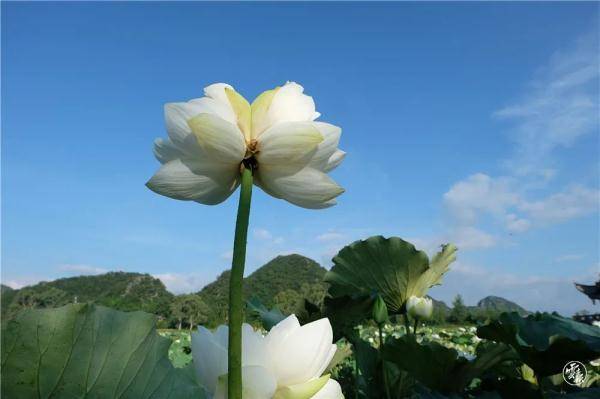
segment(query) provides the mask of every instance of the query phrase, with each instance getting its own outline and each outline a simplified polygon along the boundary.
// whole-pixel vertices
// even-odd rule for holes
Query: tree
[[[184,303],[184,308],[186,315],[186,319],[188,322],[190,330],[192,330],[195,324],[206,324],[210,316],[210,308],[199,296],[194,294],[190,294],[185,296]]]
[[[275,296],[274,301],[276,307],[285,315],[296,313],[300,306],[303,300],[303,297],[296,290],[290,289],[285,290],[281,291]]]
[[[449,319],[451,322],[460,323],[464,322],[468,315],[468,310],[463,301],[462,297],[459,293],[454,299],[452,304],[453,306],[450,312]]]
[[[185,317],[185,295],[179,295],[175,297],[170,306],[171,314],[177,321],[177,327],[180,331],[182,328],[183,321]]]

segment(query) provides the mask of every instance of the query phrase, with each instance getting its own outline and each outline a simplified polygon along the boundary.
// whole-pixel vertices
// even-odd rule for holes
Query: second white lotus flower
[[[331,326],[327,319],[321,319],[301,326],[295,316],[291,315],[272,328],[265,337],[246,323],[243,328],[243,348],[242,361],[243,399],[343,399],[341,388],[336,381],[323,374],[335,353],[336,345],[332,343],[333,336]],[[214,399],[227,398],[227,326],[220,326],[214,333],[201,326],[192,335],[192,352],[195,366],[199,380]]]
[[[320,115],[315,109],[313,98],[303,94],[303,87],[290,81],[283,86],[264,92],[250,104],[228,84],[218,83],[204,88],[205,97],[181,103],[170,103],[165,106],[166,127],[170,139],[155,141],[155,155],[163,165],[147,184],[151,190],[174,199],[195,201],[204,204],[218,204],[228,198],[240,184],[240,168],[251,167],[254,175],[254,183],[271,195],[302,207],[316,209],[329,207],[336,203],[335,198],[345,191],[326,174],[339,165],[346,153],[338,149],[341,129],[331,124],[315,121]]]
[[[428,319],[431,317],[433,309],[433,304],[431,298],[411,296],[407,301],[406,305],[408,314],[414,317],[420,317],[418,318]]]

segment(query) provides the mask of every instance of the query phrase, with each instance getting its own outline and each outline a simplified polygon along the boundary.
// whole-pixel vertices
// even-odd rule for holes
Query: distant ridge
[[[490,311],[499,312],[511,312],[515,311],[523,315],[530,313],[519,305],[513,302],[501,297],[495,296],[487,296],[479,301],[477,304],[477,308]]]
[[[162,281],[147,274],[120,272],[110,272],[106,274],[63,278],[48,282],[43,282],[17,290],[7,290],[2,287],[2,313],[16,311],[22,308],[33,307],[55,307],[75,302],[91,302],[125,311],[141,310],[162,316],[168,314],[170,302],[174,295],[167,291]]]
[[[18,289],[13,289],[5,285],[1,286],[2,317],[9,316],[21,309],[35,307],[55,307],[74,302],[92,302],[124,311],[140,310],[155,314],[168,323],[173,314],[170,308],[175,296],[167,290],[160,280],[148,274],[121,272],[110,272],[105,274],[64,278]],[[323,280],[326,270],[313,260],[298,254],[291,254],[276,257],[252,273],[244,279],[244,296],[246,300],[256,296],[267,308],[276,305],[284,312],[292,313],[297,310],[294,306],[306,298],[317,304],[322,299],[327,287]],[[230,271],[225,271],[215,280],[196,293],[210,309],[211,324],[226,323]],[[487,296],[479,301],[476,306],[466,306],[471,318],[484,319],[506,311],[515,311],[523,315],[529,312],[512,301],[496,296]],[[442,321],[451,313],[452,308],[445,303],[431,298],[434,302],[434,311]]]

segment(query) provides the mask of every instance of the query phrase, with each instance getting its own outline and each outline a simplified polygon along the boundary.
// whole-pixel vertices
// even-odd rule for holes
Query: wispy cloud
[[[83,264],[66,264],[58,266],[58,270],[62,272],[67,272],[71,274],[86,275],[92,275],[101,274],[105,273],[109,271],[109,269]]]
[[[579,185],[572,185],[562,190],[543,197],[532,199],[525,189],[519,189],[519,180],[513,177],[494,177],[481,173],[477,173],[453,185],[443,196],[444,206],[449,217],[448,239],[458,244],[463,243],[464,248],[484,248],[493,246],[496,241],[491,235],[481,230],[480,225],[492,223],[502,230],[511,233],[521,233],[533,228],[543,227],[596,213],[600,208],[600,191]]]
[[[548,160],[555,148],[571,146],[578,138],[596,132],[599,124],[598,82],[599,70],[598,36],[595,32],[580,37],[571,48],[556,52],[545,67],[541,68],[519,100],[494,112],[495,117],[512,123],[512,135],[516,143],[514,156],[506,162],[509,167],[516,175],[539,174],[552,174]]]
[[[53,279],[45,277],[34,275],[30,275],[28,276],[22,276],[4,279],[6,278],[2,277],[1,283],[10,287],[14,289],[18,289],[22,288],[26,286],[34,285],[42,281],[49,281]]]
[[[207,284],[213,281],[216,276],[193,273],[161,273],[157,274],[154,274],[153,277],[160,279],[169,291],[175,294],[193,293],[198,291]]]
[[[513,123],[510,129],[515,145],[511,156],[505,164],[509,166],[507,175],[493,176],[483,173],[476,173],[453,184],[443,197],[443,204],[448,216],[446,236],[453,242],[463,241],[463,248],[488,248],[500,241],[489,232],[490,227],[503,233],[515,234],[596,213],[600,208],[600,190],[573,182],[564,187],[554,188],[554,192],[547,193],[550,181],[557,173],[552,158],[558,148],[570,146],[581,137],[598,131],[599,122],[598,83],[600,64],[598,53],[598,39],[595,33],[578,38],[571,48],[555,53],[544,67],[540,69],[521,95],[518,100],[493,113],[494,117]],[[540,195],[539,188],[546,190]]]
[[[318,241],[325,242],[337,241],[345,239],[347,237],[343,234],[338,232],[332,231],[318,235],[316,238]]]
[[[539,224],[551,224],[565,221],[597,212],[600,205],[600,191],[596,189],[592,189],[578,185],[574,185],[562,191],[541,199],[532,201],[523,201],[518,206],[521,211],[525,213],[535,222]]]

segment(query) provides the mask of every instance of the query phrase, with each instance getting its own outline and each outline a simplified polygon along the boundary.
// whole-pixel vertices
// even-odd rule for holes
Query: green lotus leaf
[[[247,308],[252,312],[253,312],[259,316],[264,327],[267,331],[287,317],[276,307],[274,307],[270,310],[256,297],[254,297],[247,301],[246,300]]]
[[[459,393],[468,387],[472,380],[478,377],[498,364],[505,361],[513,359],[515,355],[511,348],[505,345],[488,345],[478,352],[478,357],[472,361],[460,356],[456,350],[444,346],[436,342],[417,342],[414,335],[406,335],[396,339],[388,339],[385,344],[384,351],[385,360],[394,363],[402,370],[407,372],[422,384],[429,388],[444,394]]]
[[[75,304],[53,309],[30,309],[19,313],[16,318],[8,322],[2,331],[2,397],[8,399],[47,398],[129,398],[133,399],[156,398],[205,398],[203,391],[188,368],[182,369],[174,368],[168,358],[168,351],[172,341],[157,334],[154,316],[143,312],[127,313],[89,304]]]
[[[378,351],[366,341],[362,339],[356,334],[350,338],[353,348],[358,373],[356,383],[359,398],[384,398],[384,382],[382,378],[382,363],[380,359]]]
[[[334,341],[343,337],[350,338],[354,333],[354,328],[371,315],[374,299],[372,296],[366,296],[354,298],[350,296],[342,296],[340,297],[326,297],[324,300],[324,311],[325,315],[329,320],[332,326],[334,335]]]
[[[385,238],[381,236],[374,236],[365,240],[357,241],[343,248],[333,259],[334,267],[325,275],[325,281],[330,283],[329,294],[333,297],[349,296],[354,297],[377,294],[382,295],[391,313],[399,313],[403,311],[406,300],[411,296],[424,297],[430,287],[440,284],[442,276],[448,269],[450,263],[455,260],[456,247],[449,244],[443,246],[442,250],[430,261],[425,253],[416,249],[412,244],[397,237]]]
[[[530,366],[536,373],[539,378],[559,373],[568,361],[575,360],[586,362],[600,357],[600,330],[596,327],[577,322],[554,314],[542,313],[522,317],[516,312],[501,314],[498,319],[478,328],[477,335],[482,338],[511,345],[520,356],[523,362]]]

